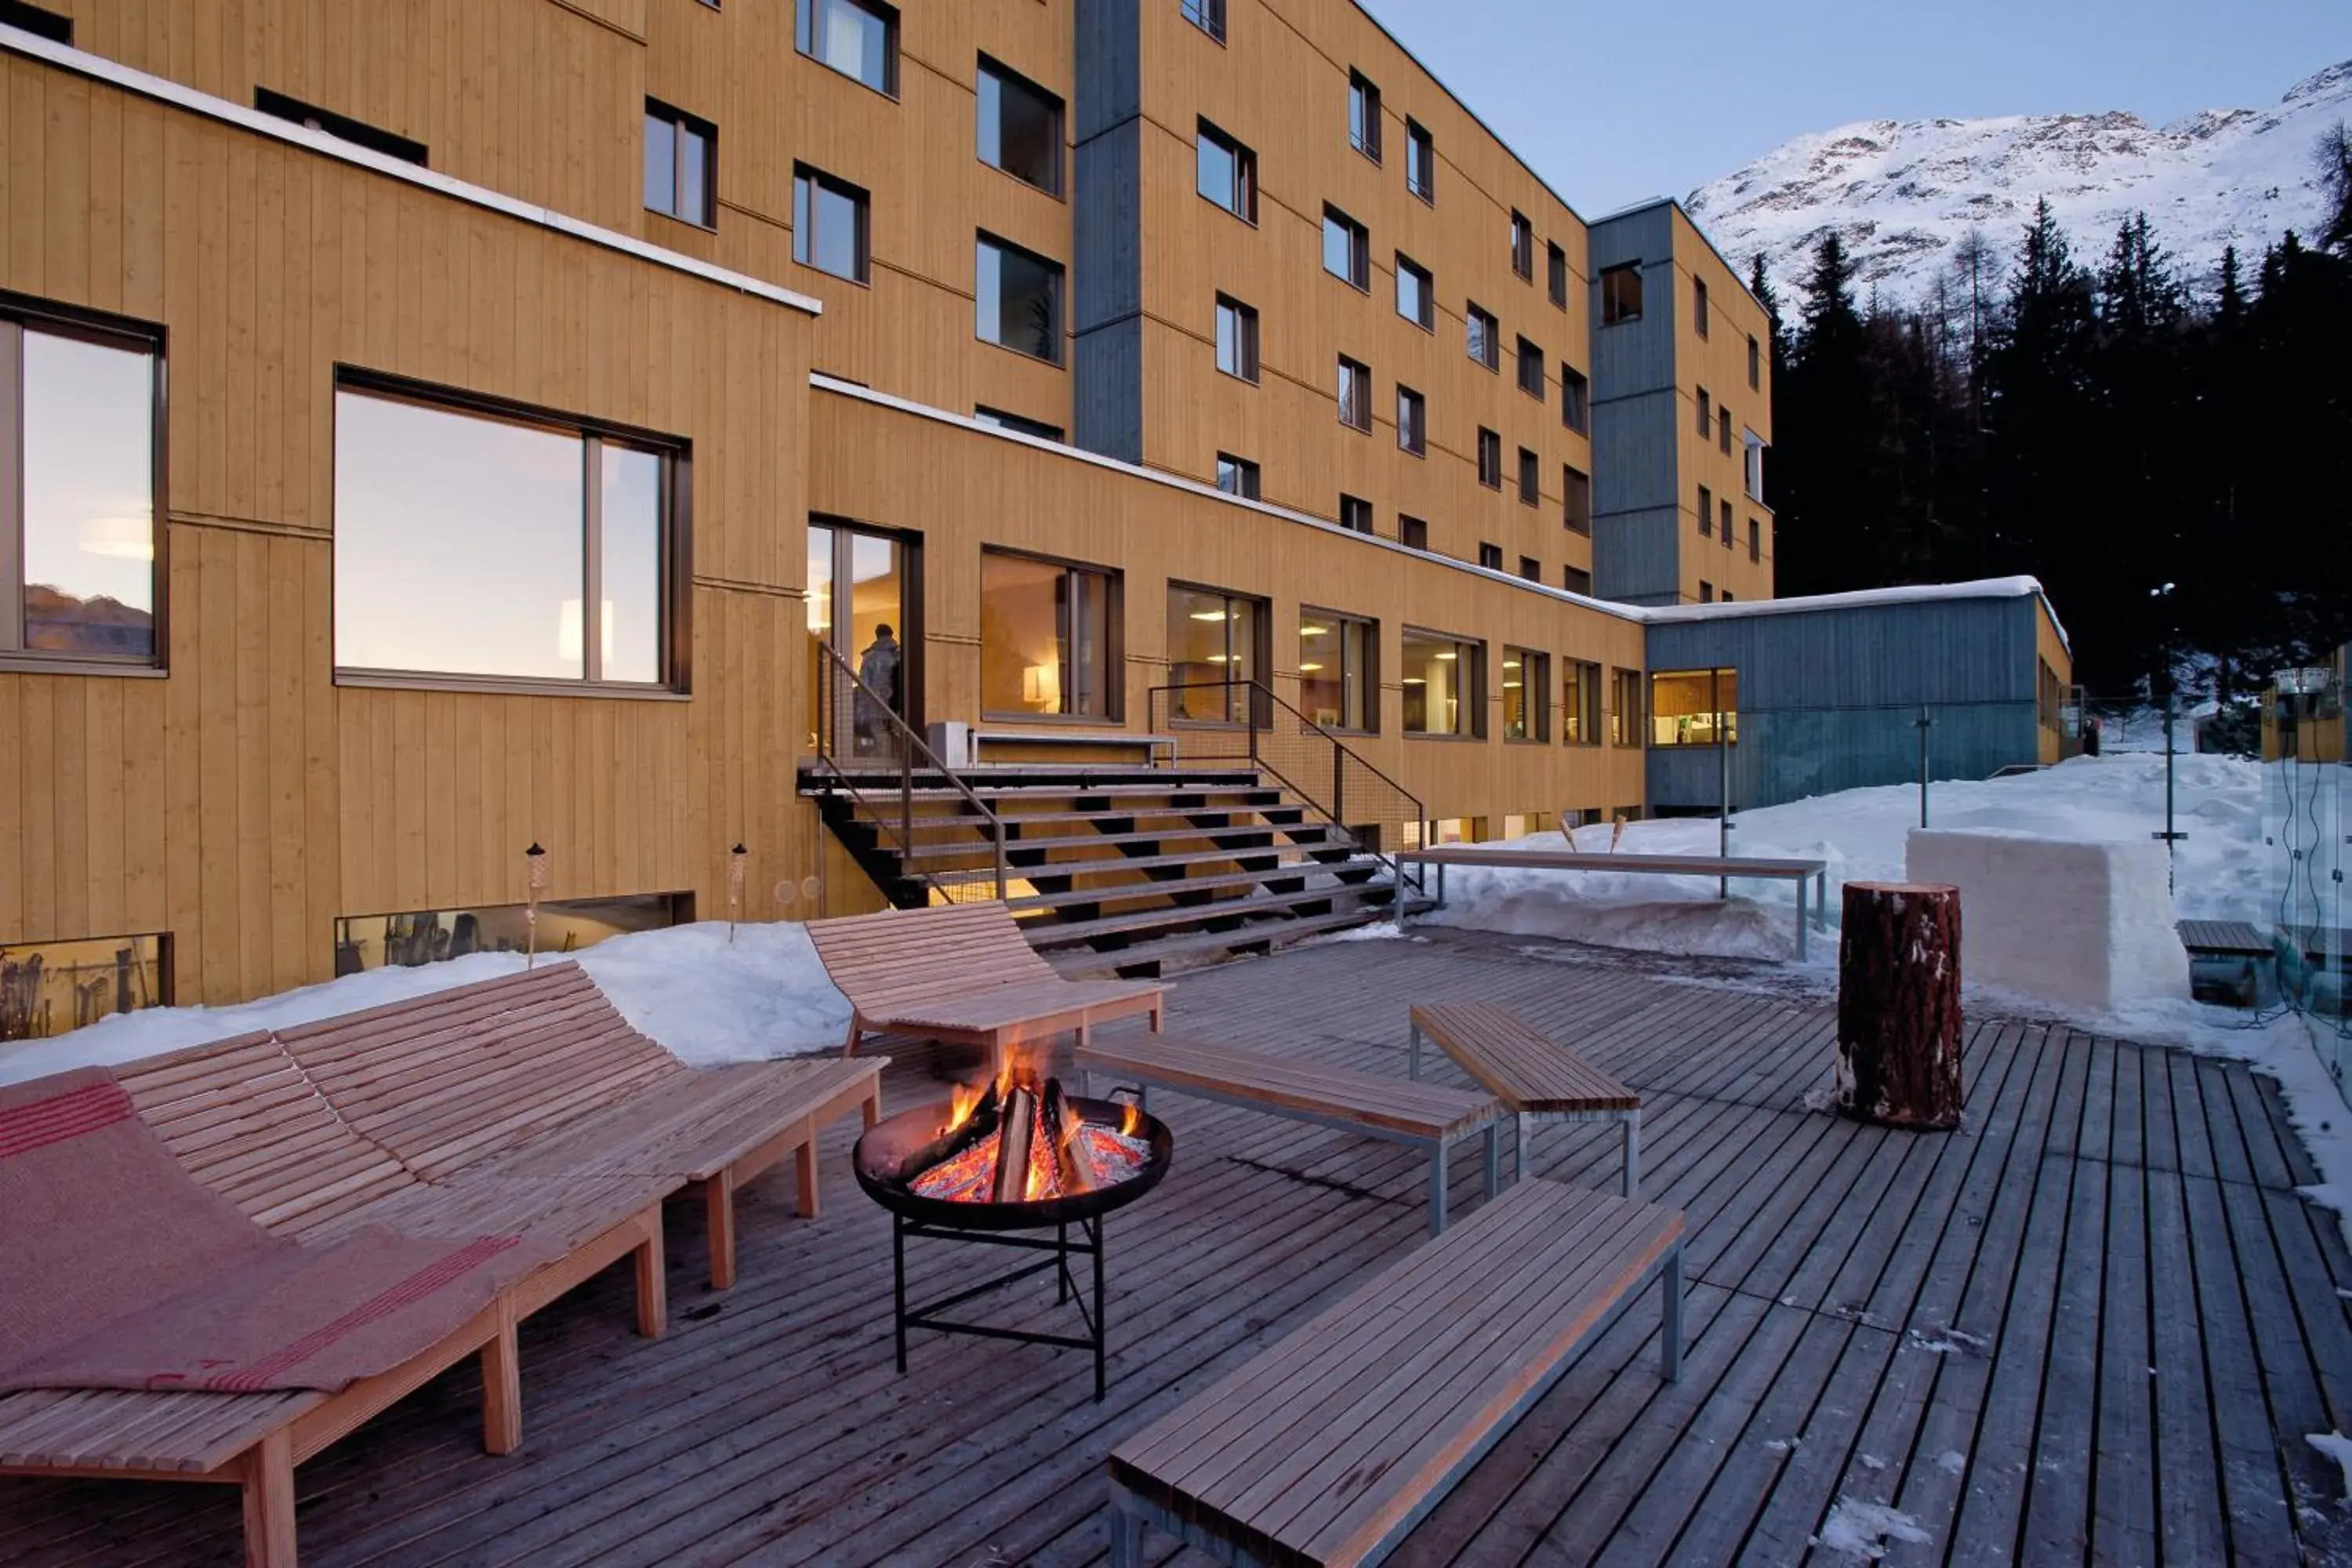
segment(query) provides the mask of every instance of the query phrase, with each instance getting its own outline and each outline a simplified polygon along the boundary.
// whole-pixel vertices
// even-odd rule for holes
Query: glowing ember
[[[1119,1131],[1125,1137],[1133,1138],[1138,1132],[1140,1126],[1141,1115],[1139,1104],[1131,1100],[1123,1102],[1122,1122]]]
[[[1142,1120],[1133,1104],[1127,1105],[1120,1129],[1084,1121],[1057,1089],[1023,1097],[1033,1121],[1021,1201],[1036,1202],[1066,1196],[1092,1186],[1111,1186],[1138,1177],[1149,1162],[1151,1148],[1146,1140],[1135,1134]],[[910,1191],[922,1197],[947,1202],[989,1202],[993,1198],[1003,1135],[1001,1127],[985,1132],[964,1148],[926,1168],[908,1181]],[[993,1121],[1004,1085],[955,1090],[942,1137],[957,1132],[984,1110]],[[1047,1121],[1049,1104],[1061,1110],[1064,1123],[1057,1129]]]

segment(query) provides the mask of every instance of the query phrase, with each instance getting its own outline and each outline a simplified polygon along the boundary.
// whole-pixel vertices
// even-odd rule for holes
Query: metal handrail
[[[840,682],[845,680],[854,696],[867,698],[870,710],[887,721],[898,766],[897,837],[902,870],[919,878],[935,891],[953,902],[953,894],[930,873],[913,869],[913,784],[918,757],[961,795],[963,801],[982,816],[993,853],[994,899],[1003,901],[1007,885],[1004,826],[999,815],[915,732],[889,701],[866,683],[838,649],[819,638],[817,645],[837,678],[824,684],[816,727],[816,760],[852,800],[866,807],[876,824],[888,832],[891,822],[835,754],[840,721]]]
[[[1233,712],[1232,692],[1247,690],[1246,721],[1181,721],[1182,728],[1213,733],[1220,731],[1247,736],[1247,760],[1253,768],[1272,775],[1286,790],[1330,824],[1355,837],[1358,847],[1388,865],[1402,899],[1404,872],[1391,847],[1366,846],[1357,829],[1344,819],[1346,768],[1351,763],[1389,789],[1406,805],[1423,842],[1428,838],[1426,810],[1420,799],[1347,744],[1342,737],[1310,718],[1260,681],[1229,679],[1167,683],[1149,689],[1147,715],[1150,729],[1160,731],[1164,708],[1173,731],[1173,694],[1190,690],[1222,690],[1228,693],[1224,711]],[[1332,748],[1332,799],[1328,805],[1288,776],[1265,755],[1263,736],[1274,727],[1259,716],[1278,710],[1295,719],[1302,733],[1328,742]]]

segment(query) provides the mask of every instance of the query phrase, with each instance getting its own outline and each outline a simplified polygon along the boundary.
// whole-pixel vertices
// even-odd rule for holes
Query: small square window
[[[1369,236],[1364,226],[1336,208],[1326,205],[1323,220],[1323,265],[1326,271],[1365,291],[1369,289]]]
[[[1518,451],[1518,484],[1519,499],[1523,504],[1533,506],[1539,504],[1539,457],[1535,451],[1523,447]]]
[[[1399,385],[1396,420],[1399,447],[1415,456],[1425,456],[1425,405],[1423,395],[1410,388]]]
[[[977,144],[981,161],[1048,194],[1060,195],[1063,155],[1063,106],[1061,99],[983,55],[979,61],[977,79]]]
[[[1410,193],[1433,205],[1435,166],[1433,133],[1417,123],[1407,121],[1408,139],[1407,184]]]
[[[1431,274],[1400,252],[1395,258],[1396,310],[1399,315],[1427,330],[1433,331],[1434,318],[1433,285]]]
[[[1466,355],[1490,371],[1499,371],[1499,325],[1494,315],[1472,302],[1466,305],[1465,315]]]
[[[1514,211],[1511,216],[1510,231],[1510,253],[1513,270],[1519,278],[1531,281],[1534,275],[1534,237],[1531,223],[1523,214]]]
[[[795,165],[793,186],[793,258],[797,263],[861,283],[869,280],[869,197],[865,191],[803,165]]]
[[[1548,386],[1544,354],[1539,346],[1521,336],[1517,342],[1517,385],[1521,391],[1540,400],[1545,397]]]
[[[1371,373],[1369,367],[1342,354],[1337,360],[1337,397],[1340,423],[1368,433],[1371,426],[1370,400]]]
[[[1590,535],[1592,527],[1591,489],[1589,475],[1572,466],[1563,465],[1564,526],[1571,531]]]
[[[1398,521],[1398,541],[1411,548],[1424,551],[1428,549],[1427,523],[1424,520],[1401,514]]]
[[[1713,584],[1702,579],[1699,584],[1699,603],[1712,603],[1715,599],[1715,591]]]
[[[1256,222],[1255,158],[1253,151],[1229,137],[1205,120],[1198,121],[1196,139],[1196,190],[1202,196],[1250,224]]]
[[[1631,263],[1605,268],[1600,275],[1601,296],[1601,323],[1604,327],[1638,321],[1643,314],[1643,282],[1640,264]]]
[[[798,0],[796,45],[800,53],[885,95],[896,97],[898,89],[898,12],[877,0]]]
[[[1552,243],[1548,246],[1548,275],[1549,295],[1551,304],[1564,310],[1567,307],[1569,293],[1569,268],[1567,254],[1559,245]]]
[[[1226,493],[1251,500],[1260,499],[1260,471],[1258,463],[1221,452],[1216,457],[1216,489]]]
[[[1216,365],[1222,373],[1253,384],[1260,380],[1258,313],[1255,309],[1220,293],[1216,299]]]
[[[1062,362],[1062,267],[1059,263],[982,233],[976,245],[976,300],[977,335],[984,341],[1056,365]]]
[[[1381,95],[1377,87],[1360,72],[1351,71],[1349,89],[1349,141],[1352,147],[1377,164],[1381,161]]]
[[[1478,547],[1478,564],[1482,567],[1496,571],[1504,570],[1504,553],[1499,544],[1482,542]]]
[[[1542,582],[1541,562],[1536,557],[1522,555],[1519,563],[1519,574],[1525,581]]]
[[[1590,413],[1590,389],[1588,377],[1564,364],[1561,371],[1562,408],[1562,426],[1581,434],[1589,431]]]
[[[1342,494],[1339,503],[1339,519],[1341,526],[1350,531],[1368,535],[1374,533],[1372,503],[1361,498]]]
[[[649,98],[646,101],[644,205],[647,209],[704,228],[715,226],[715,126]]]
[[[1590,571],[1569,563],[1563,567],[1562,587],[1570,593],[1590,596],[1592,592],[1592,578]]]
[[[1486,488],[1500,489],[1502,486],[1501,440],[1498,433],[1481,426],[1477,432],[1477,463],[1479,483]]]

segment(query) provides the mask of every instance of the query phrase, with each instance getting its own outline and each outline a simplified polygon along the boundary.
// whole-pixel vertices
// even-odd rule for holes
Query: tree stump
[[[1951,1130],[1959,1124],[1963,1099],[1960,986],[1960,908],[1958,889],[1951,885],[1847,882],[1843,890],[1834,1105],[1839,1113],[1859,1121],[1913,1130]]]

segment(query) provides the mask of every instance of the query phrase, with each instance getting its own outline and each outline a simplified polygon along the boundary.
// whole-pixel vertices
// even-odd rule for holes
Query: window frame
[[[0,669],[35,673],[162,677],[169,675],[168,380],[168,329],[125,316],[68,306],[0,289]],[[143,656],[27,648],[24,645],[23,517],[23,380],[21,336],[26,329],[147,356],[152,360],[148,398],[152,546],[149,617],[151,647]]]
[[[1369,229],[1334,204],[1325,203],[1322,222],[1322,266],[1326,274],[1339,279],[1360,292],[1370,293],[1370,258]],[[1344,274],[1335,271],[1330,265],[1330,246],[1335,228],[1345,238],[1349,270]]]
[[[688,187],[684,177],[686,137],[690,134],[698,136],[705,143],[702,200],[709,216],[703,218],[689,217],[673,208],[664,209],[645,202],[643,210],[709,233],[718,232],[718,128],[714,123],[647,94],[645,100],[645,130],[656,119],[668,125],[673,140],[671,179],[673,196]],[[640,158],[641,182],[645,171]]]
[[[990,554],[1056,567],[1066,575],[1089,574],[1104,581],[1106,644],[1103,653],[1103,712],[1092,713],[981,710],[982,721],[1007,721],[1076,728],[1096,728],[1124,723],[1126,715],[1125,572],[1120,569],[1028,550],[983,542],[980,547],[984,603],[985,560]],[[986,658],[984,636],[981,646],[983,664]],[[987,687],[983,675],[982,691],[983,703]],[[1066,683],[1063,689],[1066,695],[1072,683]]]
[[[1570,272],[1567,254],[1564,248],[1555,241],[1547,243],[1548,292],[1551,305],[1563,311],[1568,310],[1570,289]]]
[[[1262,474],[1259,463],[1228,452],[1221,451],[1216,454],[1213,467],[1213,484],[1220,493],[1249,500],[1262,500]],[[1224,471],[1230,464],[1236,482],[1234,488],[1229,489],[1223,484]]]
[[[1645,284],[1643,263],[1637,260],[1603,268],[1595,281],[1601,294],[1600,326],[1604,329],[1637,323],[1643,318]],[[1632,309],[1626,310],[1625,290],[1618,285],[1631,281]]]
[[[1738,745],[1738,671],[1736,666],[1711,666],[1649,670],[1644,690],[1646,745],[1653,750],[1714,750],[1727,744],[1736,749]],[[1692,714],[1674,714],[1669,721],[1677,724],[1674,739],[1661,739],[1656,694],[1660,682],[1706,676],[1708,706]],[[1694,739],[1689,735],[1693,720],[1703,719],[1707,739]],[[1718,734],[1714,721],[1717,714],[1726,720]],[[1729,682],[1728,703],[1725,702],[1727,677]]]
[[[1339,405],[1339,420],[1346,427],[1368,435],[1372,428],[1373,417],[1371,406],[1372,372],[1370,366],[1342,353],[1337,355],[1335,399]],[[1354,394],[1350,397],[1351,381]]]
[[[1408,117],[1407,121],[1408,153],[1405,167],[1407,187],[1410,194],[1433,207],[1435,204],[1435,184],[1436,164],[1433,132]],[[1416,182],[1416,165],[1420,172]]]
[[[1691,279],[1693,289],[1693,325],[1696,335],[1703,341],[1710,336],[1711,314],[1708,289],[1705,279],[1695,275]]]
[[[1507,717],[1509,702],[1507,696],[1502,702],[1501,739],[1507,744],[1543,745],[1550,744],[1550,656],[1548,652],[1506,644],[1501,647],[1501,669],[1497,686],[1498,692],[1510,690],[1515,655],[1523,716],[1522,733],[1514,737]]]
[[[1549,384],[1546,356],[1541,347],[1524,335],[1517,337],[1515,374],[1517,386],[1522,393],[1540,402],[1547,400]]]
[[[1518,448],[1517,469],[1517,491],[1520,503],[1531,507],[1540,507],[1540,455],[1533,449],[1523,447]]]
[[[1522,212],[1513,208],[1510,222],[1510,256],[1512,270],[1521,280],[1532,283],[1534,279],[1534,251],[1535,237],[1531,220]]]
[[[1564,563],[1562,590],[1586,597],[1593,597],[1591,574],[1589,568],[1580,567],[1572,563]]]
[[[1344,718],[1347,687],[1351,672],[1360,683],[1357,698],[1361,725],[1325,724],[1308,715],[1308,721],[1328,733],[1349,735],[1376,735],[1380,733],[1380,622],[1375,618],[1302,604],[1299,609],[1299,673],[1302,690],[1298,706],[1304,715],[1309,707],[1304,689],[1307,675],[1322,671],[1307,671],[1307,626],[1327,622],[1326,633],[1333,637],[1336,656],[1342,663],[1338,678],[1342,689],[1341,710]],[[1345,627],[1361,627],[1360,646],[1364,658],[1364,668],[1352,672],[1346,666],[1347,639]]]
[[[984,405],[975,405],[973,418],[990,427],[1037,439],[1067,445],[1066,431],[1063,428],[1003,409]]]
[[[1751,389],[1760,391],[1761,369],[1761,348],[1759,339],[1750,333],[1748,338],[1748,384]]]
[[[1718,447],[1722,455],[1730,456],[1733,451],[1733,417],[1728,406],[1719,405],[1717,411],[1717,430]]]
[[[1499,319],[1473,301],[1465,301],[1465,355],[1492,374],[1499,374]],[[1482,335],[1484,353],[1480,353],[1471,335],[1474,326]]]
[[[1360,70],[1351,68],[1349,74],[1349,145],[1377,166],[1382,163],[1381,100],[1379,87]]]
[[[1397,251],[1394,258],[1395,282],[1400,296],[1397,300],[1397,315],[1433,335],[1436,312],[1433,273],[1414,261],[1403,252]],[[1406,278],[1412,278],[1418,286],[1421,309],[1419,315],[1408,314],[1402,308],[1402,291]]]
[[[68,987],[83,984],[78,977],[84,964],[54,963],[55,950],[96,946],[113,947],[118,965],[126,948],[135,954],[131,968],[145,971],[152,967],[152,984],[143,1005],[118,1010],[110,1005],[113,987],[100,994],[110,1005],[89,1023],[176,1005],[174,933],[168,930],[91,932],[86,935],[0,941],[0,952],[14,956],[33,954],[42,963],[42,977],[63,976]],[[70,1021],[60,1030],[0,1037],[0,1052],[59,1038],[83,1026]],[[152,944],[152,948],[142,952],[141,944]]]
[[[900,98],[901,19],[898,8],[881,0],[795,0],[795,53],[895,102]],[[860,77],[841,69],[815,52],[814,29],[814,7],[831,4],[845,4],[884,24],[883,86],[878,87]]]
[[[1502,547],[1499,543],[1481,541],[1478,545],[1477,563],[1482,569],[1500,573],[1506,570]]]
[[[1429,552],[1428,536],[1428,525],[1426,520],[1400,512],[1398,518],[1397,542],[1406,547],[1425,552]]]
[[[0,21],[66,47],[74,47],[74,26],[72,17],[29,5],[11,5],[9,15],[0,16]]]
[[[1542,580],[1541,562],[1538,557],[1522,554],[1519,560],[1518,575],[1524,580],[1539,584]]]
[[[1646,708],[1648,683],[1644,669],[1612,665],[1606,725],[1609,734],[1608,744],[1613,749],[1645,750],[1647,723]]]
[[[1409,666],[1402,651],[1417,642],[1449,645],[1454,648],[1457,664],[1466,658],[1472,668],[1461,684],[1462,694],[1457,700],[1457,716],[1467,722],[1447,731],[1412,728],[1401,718],[1400,733],[1407,739],[1452,742],[1483,742],[1487,739],[1486,707],[1486,642],[1435,628],[1407,624],[1400,627],[1400,687],[1413,683],[1402,672]]]
[[[1714,493],[1711,487],[1702,483],[1697,486],[1696,510],[1698,514],[1698,529],[1701,536],[1711,538],[1713,533],[1714,504]]]
[[[1214,683],[1199,683],[1181,688],[1175,678],[1173,619],[1163,619],[1163,667],[1170,688],[1165,721],[1172,727],[1193,729],[1238,729],[1255,722],[1263,727],[1272,721],[1266,705],[1246,689],[1252,682],[1273,689],[1273,602],[1270,598],[1172,576],[1166,581],[1163,616],[1172,616],[1179,594],[1216,597],[1223,606],[1222,624],[1226,633],[1224,660],[1229,669],[1232,658],[1233,605],[1245,605],[1251,607],[1251,645],[1247,652],[1254,672],[1242,682],[1225,681],[1224,717],[1197,717],[1178,711],[1182,700],[1181,690],[1198,692],[1212,689]]]
[[[430,167],[426,144],[257,84],[255,89],[255,107],[259,112],[289,121],[383,154],[424,167]]]
[[[1342,491],[1338,510],[1339,525],[1347,531],[1367,536],[1376,536],[1376,511],[1373,501]],[[1360,517],[1362,527],[1350,521],[1351,516]]]
[[[1707,388],[1699,384],[1695,390],[1695,409],[1696,416],[1696,434],[1704,440],[1712,439],[1715,433],[1714,408],[1712,397]]]
[[[1397,413],[1398,444],[1401,449],[1417,458],[1426,458],[1426,402],[1424,395],[1399,382],[1397,388]]]
[[[1749,521],[1749,540],[1748,557],[1751,563],[1760,563],[1761,552],[1762,522],[1760,519],[1751,514]]]
[[[1503,487],[1500,433],[1488,427],[1478,426],[1476,440],[1476,459],[1478,480],[1482,487],[1499,491]]]
[[[1067,266],[1058,259],[1031,250],[988,230],[975,230],[975,341],[1007,351],[1031,362],[1066,369],[1066,340],[1068,336]],[[1054,321],[1049,336],[1055,352],[1051,357],[1038,355],[997,338],[986,337],[980,332],[979,302],[979,250],[992,245],[1002,253],[1009,251],[1046,265],[1051,270]],[[1003,325],[1000,300],[1000,332]]]
[[[1574,747],[1600,747],[1606,742],[1602,678],[1603,667],[1596,661],[1564,658],[1562,664],[1561,739],[1564,745]],[[1577,680],[1578,701],[1572,704],[1569,698],[1569,681]]]
[[[1180,0],[1180,14],[1185,20],[1223,47],[1227,39],[1226,0]]]
[[[529,426],[579,438],[585,474],[593,474],[604,440],[663,458],[661,539],[656,556],[664,577],[656,595],[662,617],[657,644],[662,674],[650,683],[600,680],[590,673],[602,662],[602,635],[589,635],[584,607],[601,602],[601,486],[583,484],[583,676],[581,679],[410,670],[331,664],[333,685],[358,688],[463,690],[530,695],[562,694],[647,700],[685,700],[691,698],[693,635],[692,442],[685,437],[338,363],[331,379],[332,396],[348,393],[420,406],[430,411]]]
[[[1764,503],[1763,458],[1769,444],[1750,428],[1743,430],[1742,469],[1742,490],[1748,499],[1760,505]]]
[[[1030,188],[1061,200],[1066,200],[1066,145],[1067,105],[1062,97],[983,51],[977,56],[975,84],[975,129],[979,127],[979,78],[995,77],[1001,110],[1003,89],[1008,84],[1050,105],[1052,126],[1052,183],[1042,184],[1004,165],[1001,159],[1003,138],[1001,113],[998,132],[1000,161],[988,160],[978,134],[975,139],[975,158],[985,165]]]
[[[1591,481],[1589,474],[1571,464],[1563,463],[1563,526],[1570,531],[1590,538],[1592,531],[1591,499]]]
[[[1255,150],[1239,141],[1204,117],[1196,117],[1195,160],[1195,195],[1254,227],[1257,225],[1257,184],[1255,175],[1256,161]],[[1232,159],[1234,167],[1234,197],[1240,205],[1234,205],[1201,189],[1199,168],[1199,150],[1203,142],[1218,147]]]
[[[794,264],[863,287],[871,287],[871,193],[807,163],[796,161],[793,166],[793,245]],[[856,271],[850,274],[838,273],[814,261],[817,204],[814,196],[820,191],[850,199],[856,212],[853,246]],[[809,189],[805,203],[802,195],[804,181]]]
[[[1736,542],[1736,510],[1732,500],[1727,494],[1718,498],[1718,516],[1720,542],[1726,550],[1734,549]]]
[[[1255,308],[1221,290],[1214,295],[1215,331],[1212,349],[1220,374],[1255,387],[1262,384],[1258,312]],[[1224,342],[1224,314],[1229,310],[1234,313],[1237,357],[1241,368],[1230,369],[1223,363]]]
[[[1584,374],[1563,362],[1560,367],[1562,400],[1561,416],[1563,427],[1581,435],[1590,435],[1591,413],[1590,378]]]

